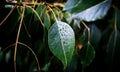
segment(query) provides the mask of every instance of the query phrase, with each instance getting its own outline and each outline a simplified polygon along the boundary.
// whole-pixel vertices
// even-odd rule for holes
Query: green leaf
[[[63,10],[65,10],[72,13],[78,13],[87,9],[105,0],[68,0]]]
[[[33,13],[32,9],[31,9],[28,7],[25,8],[25,13],[24,17],[28,15]]]
[[[81,63],[83,68],[85,68],[85,67],[90,65],[90,64],[93,60],[95,57],[95,51],[92,45],[88,42],[80,51],[79,56],[80,54]]]
[[[67,24],[63,22],[59,21],[57,21],[57,23],[56,21],[50,29],[48,33],[48,44],[51,51],[59,60],[61,60],[64,66],[65,69],[66,67],[70,62],[73,54],[73,53],[75,45],[75,38],[74,33],[71,27]]]
[[[120,10],[119,9],[115,9],[115,14],[116,12],[115,16],[116,14],[116,22],[118,26],[119,30],[120,28],[120,19],[119,21],[120,17]]]
[[[39,15],[42,20],[44,19],[45,14],[46,10],[46,6],[45,5],[41,5],[37,7],[36,10],[36,11]],[[37,19],[38,19],[38,18],[37,17]]]
[[[72,14],[71,18],[72,17],[74,19],[83,20],[88,21],[88,22],[97,20],[102,18],[106,15],[108,10],[109,10],[111,4],[111,0],[106,0],[96,5],[86,9],[87,10],[83,10],[82,12]],[[85,3],[85,5],[86,5],[86,4]]]
[[[91,39],[91,43],[95,48],[99,46],[100,39],[101,37],[101,33],[97,26],[95,24],[91,24],[90,26],[91,32],[91,37],[90,35]]]
[[[107,53],[107,57],[106,57],[107,59],[107,63],[111,65],[114,63],[117,63],[115,64],[119,63],[120,65],[119,61],[120,59],[119,55],[120,55],[119,51],[120,53],[120,44],[119,46],[120,40],[120,32],[118,30],[114,30],[111,34],[108,41],[107,46],[107,50],[106,48]]]
[[[65,72],[76,72],[77,68],[78,60],[77,55],[74,54],[70,63],[67,67]]]
[[[47,30],[49,30],[49,28],[51,24],[50,18],[48,14],[49,13],[45,13],[44,20],[44,24]]]
[[[48,71],[51,64],[50,62],[46,64],[45,65],[42,69],[42,71],[46,71],[44,72]]]
[[[5,61],[8,63],[11,57],[11,50],[10,50],[6,53],[5,57]]]
[[[64,8],[62,9],[64,10],[68,10],[73,8],[77,6],[79,2],[80,4],[81,0],[68,0]]]

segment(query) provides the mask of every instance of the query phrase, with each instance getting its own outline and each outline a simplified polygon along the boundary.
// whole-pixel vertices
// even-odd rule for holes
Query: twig
[[[0,26],[4,23],[13,11],[16,7],[16,6],[15,4],[14,8],[12,8],[8,14],[2,21],[1,23],[0,21]]]
[[[54,12],[49,5],[48,7],[51,11],[52,12],[54,17],[56,21],[57,23],[58,21],[58,20]]]
[[[88,43],[90,43],[90,29],[84,22],[83,20],[82,23],[88,31]]]
[[[33,48],[31,48],[27,45],[23,43],[19,42],[18,43],[19,45],[23,45],[24,46],[30,50],[34,56],[37,63],[38,69],[39,72],[40,72],[40,66],[37,56],[33,50],[31,49]],[[15,43],[14,43],[10,45],[3,50],[4,51],[11,47],[15,45]],[[50,58],[50,60],[51,60],[51,59]]]
[[[23,20],[25,10],[25,6],[24,5],[22,9],[24,9],[22,11],[21,18],[18,31],[17,34],[17,36],[15,44],[14,55],[14,71],[16,72],[16,56],[18,43],[19,38],[20,34],[20,32]]]
[[[44,27],[44,25],[39,15],[34,9],[29,6],[26,6],[29,8],[33,11],[38,18],[43,27]]]
[[[25,24],[24,19],[23,21],[23,25],[27,34],[30,39],[31,39],[31,36]]]
[[[35,5],[47,4],[48,5],[51,7],[59,7],[63,8],[65,5],[65,3],[51,3],[39,2],[41,3],[37,2],[38,0],[30,2],[25,2],[27,6],[31,6],[35,7]],[[12,1],[8,1],[6,0],[6,4],[11,5],[16,5],[23,6],[23,2]]]
[[[84,22],[83,20],[82,23],[88,31],[88,41],[87,45],[88,43],[86,52],[85,61],[86,61],[88,53],[88,49],[89,51],[88,46],[90,43],[90,29]],[[82,72],[84,72],[84,68],[85,62],[82,67]]]
[[[40,67],[39,62],[37,56],[32,49],[33,48],[31,48],[25,44],[20,42],[17,43],[20,44],[26,47],[31,51],[34,56],[38,66],[38,71],[40,72]]]

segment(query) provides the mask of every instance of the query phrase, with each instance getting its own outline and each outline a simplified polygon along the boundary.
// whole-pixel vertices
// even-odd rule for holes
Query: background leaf
[[[105,1],[104,1],[96,5],[86,9],[87,10],[83,10],[82,12],[72,14],[71,18],[72,17],[74,19],[83,20],[88,21],[88,22],[97,20],[102,18],[106,15],[108,10],[109,10],[111,4],[111,0],[107,0]],[[86,4],[85,3],[85,5],[86,5]]]
[[[46,11],[44,18],[44,24],[47,30],[49,30],[49,28],[51,24],[50,17]]]
[[[117,60],[118,59],[120,59],[120,58],[118,58],[117,55],[118,55],[118,51],[120,51],[120,49],[118,48],[120,48],[119,44],[120,40],[120,32],[118,30],[114,30],[111,34],[107,45],[107,57],[108,61],[106,61],[112,63],[116,60],[114,60],[117,56]]]
[[[103,1],[105,0],[96,0],[98,1],[94,0],[89,0],[91,1],[87,0],[68,0],[63,10],[67,10],[69,12],[74,13],[78,13],[87,9]]]
[[[70,63],[66,69],[66,72],[75,72],[77,69],[78,59],[77,55],[73,55],[72,59]]]
[[[119,21],[120,17],[120,10],[119,9],[115,9],[116,15],[116,20],[117,18],[116,22],[117,20],[117,25],[120,30],[120,19]]]
[[[44,19],[45,14],[46,10],[46,6],[45,5],[41,5],[37,7],[36,10],[36,11],[39,15],[42,20]]]
[[[63,22],[59,21],[55,23],[54,23],[52,27],[50,29],[48,33],[48,43],[51,51],[57,58],[61,60],[64,66],[65,68],[71,60],[73,53],[75,44],[75,40],[74,33],[71,27],[67,24]]]
[[[90,26],[91,32],[91,36],[89,37],[91,37],[90,41],[91,39],[91,43],[96,49],[99,45],[99,44],[101,37],[101,32],[98,27],[94,24],[91,24]]]
[[[81,0],[68,0],[63,10],[66,10],[71,9],[77,6],[79,2],[80,4]]]
[[[89,43],[87,44],[81,49],[79,54],[81,61],[81,63],[83,67],[84,68],[90,64],[93,60],[95,57],[95,51],[91,44]]]

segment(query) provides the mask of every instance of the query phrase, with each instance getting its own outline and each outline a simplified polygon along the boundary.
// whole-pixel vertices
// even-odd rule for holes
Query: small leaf
[[[11,57],[11,50],[7,52],[5,56],[5,61],[8,63]]]
[[[102,18],[106,15],[108,10],[109,10],[111,2],[111,0],[106,0],[100,3],[85,10],[81,12],[72,14],[72,18],[75,19],[88,21],[88,22],[97,20]]]
[[[50,62],[46,64],[45,65],[42,69],[42,71],[46,71],[44,72],[48,71],[51,64]]]
[[[31,9],[28,7],[25,8],[25,13],[24,17],[28,15],[33,13],[32,9]]]
[[[36,11],[39,15],[42,20],[44,19],[45,14],[46,10],[46,6],[45,5],[41,5],[37,7],[36,10]]]
[[[68,0],[63,10],[65,10],[72,13],[78,13],[87,9],[105,0],[89,0],[91,1],[87,0]]]
[[[44,20],[44,24],[47,29],[48,30],[49,30],[50,24],[51,24],[49,15],[47,14],[49,13],[45,13]]]
[[[80,51],[80,52],[79,56],[80,54],[81,63],[84,68],[89,65],[90,65],[90,64],[93,60],[95,57],[95,51],[91,44],[89,43],[83,47]]]
[[[73,53],[75,45],[75,38],[74,33],[71,27],[67,24],[63,22],[59,21],[57,21],[57,23],[56,21],[50,29],[48,33],[48,41],[49,47],[52,53],[60,60],[61,60],[64,66],[65,69],[68,64],[69,63],[70,63]]]

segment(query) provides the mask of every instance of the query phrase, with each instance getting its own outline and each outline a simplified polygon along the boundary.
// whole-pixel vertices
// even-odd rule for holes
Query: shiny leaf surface
[[[107,0],[105,1],[104,1],[96,5],[86,9],[87,10],[83,10],[83,11],[78,13],[72,14],[72,18],[75,19],[89,21],[87,22],[94,21],[100,19],[101,19],[106,15],[108,10],[109,10],[111,2],[111,0]]]
[[[75,45],[75,38],[74,33],[71,27],[67,24],[63,22],[59,21],[57,21],[57,22],[53,24],[53,25],[50,29],[48,33],[48,41],[49,47],[52,53],[60,60],[61,60],[64,66],[64,69],[66,67],[71,60],[73,53]]]

